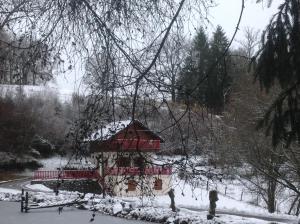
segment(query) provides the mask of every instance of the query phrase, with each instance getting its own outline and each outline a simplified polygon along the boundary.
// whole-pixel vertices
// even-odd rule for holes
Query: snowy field
[[[206,190],[200,189],[194,192],[187,186],[183,187],[182,183],[178,183],[175,189],[176,196],[175,197],[176,205],[180,210],[173,213],[169,207],[170,199],[166,196],[160,196],[148,198],[116,198],[106,197],[104,200],[101,195],[88,194],[84,195],[77,192],[60,191],[58,195],[55,195],[52,190],[40,184],[30,185],[25,186],[35,191],[29,193],[31,202],[39,206],[57,205],[74,201],[75,200],[88,202],[83,206],[86,209],[129,219],[137,219],[155,222],[168,223],[184,223],[183,221],[194,224],[199,223],[215,224],[219,223],[244,224],[266,224],[275,223],[269,221],[256,218],[242,217],[241,214],[249,214],[266,217],[279,218],[283,220],[290,220],[290,222],[281,222],[284,223],[297,223],[294,216],[281,215],[277,214],[273,215],[269,215],[265,209],[258,207],[220,195],[217,205],[217,210],[232,212],[236,212],[241,215],[230,215],[221,213],[213,220],[208,221],[206,218],[208,206],[207,198],[209,193]],[[19,190],[15,190],[4,188],[0,188],[0,200],[5,201],[20,201],[21,193]],[[184,189],[184,195],[180,194],[182,189]],[[194,211],[190,208],[199,209],[199,211]]]
[[[214,224],[218,223],[247,224],[252,224],[256,223],[260,224],[283,223],[297,223],[295,216],[291,216],[278,212],[275,214],[269,214],[263,203],[256,203],[260,206],[253,205],[255,200],[256,196],[246,191],[240,181],[236,180],[224,180],[211,182],[207,185],[205,180],[201,180],[197,187],[193,187],[185,182],[174,176],[172,181],[175,192],[175,201],[178,212],[172,212],[170,208],[170,199],[168,195],[152,197],[116,197],[112,198],[108,197],[104,199],[99,195],[87,194],[83,196],[77,192],[60,191],[59,195],[55,195],[52,190],[41,184],[26,185],[26,189],[31,189],[30,197],[34,203],[43,206],[66,203],[76,200],[81,196],[81,200],[88,202],[83,206],[87,209],[101,212],[107,214],[123,217],[129,219],[140,219],[154,222],[169,223],[180,223],[185,220],[188,223],[207,223]],[[210,190],[217,190],[219,199],[217,202],[217,217],[213,220],[207,221],[206,217],[209,205],[208,195]],[[70,159],[58,157],[47,159],[41,161],[44,166],[42,169],[53,169],[64,167]],[[0,200],[5,201],[19,201],[21,196],[21,191],[4,188],[0,188]],[[271,219],[267,220],[268,216]],[[269,221],[276,220],[276,222]]]

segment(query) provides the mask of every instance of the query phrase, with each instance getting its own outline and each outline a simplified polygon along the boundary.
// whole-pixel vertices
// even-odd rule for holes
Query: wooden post
[[[24,194],[24,190],[22,187],[21,200],[21,210],[22,214],[24,210],[24,199],[25,201]]]
[[[207,215],[207,219],[209,220],[214,218],[215,217],[216,209],[216,201],[218,201],[218,194],[216,190],[213,190],[209,192],[209,199],[210,203],[209,210],[209,214]]]
[[[28,210],[28,192],[26,192],[25,197],[25,211],[27,214]]]

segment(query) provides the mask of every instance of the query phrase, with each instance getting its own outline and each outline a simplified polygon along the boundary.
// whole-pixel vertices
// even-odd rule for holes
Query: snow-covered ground
[[[19,190],[4,188],[0,188],[0,201],[19,201],[21,197],[21,191]]]
[[[209,192],[212,188],[211,187],[208,191],[204,188],[193,188],[189,185],[181,181],[176,178],[173,183],[174,183],[175,197],[176,206],[182,209],[196,210],[201,211],[208,211],[209,205]],[[282,214],[272,214],[268,213],[267,209],[262,207],[256,206],[248,203],[244,201],[234,199],[234,197],[226,196],[219,192],[218,196],[219,200],[217,202],[217,212],[223,212],[242,215],[248,215],[278,218],[296,220],[295,216],[293,216]],[[152,198],[143,198],[143,200],[134,197],[130,198],[118,198],[121,199],[133,202],[137,204],[137,206],[144,206],[164,208],[168,208],[170,204],[170,199],[168,195],[161,196],[157,196]],[[205,214],[208,212],[204,212]]]
[[[187,185],[183,187],[183,183],[178,183],[175,188],[176,196],[175,195],[176,204],[180,209],[176,212],[172,212],[169,207],[170,199],[166,196],[160,196],[148,198],[123,198],[116,198],[106,197],[104,200],[101,195],[88,194],[84,195],[77,192],[60,191],[58,195],[54,194],[52,190],[40,184],[25,186],[36,191],[29,193],[32,202],[36,203],[40,206],[57,205],[71,202],[75,200],[84,201],[88,202],[83,206],[88,209],[112,215],[123,217],[129,219],[139,219],[149,221],[167,223],[184,223],[183,221],[194,224],[199,223],[215,224],[219,223],[246,224],[269,224],[272,222],[259,219],[231,215],[221,214],[213,220],[208,221],[206,218],[208,205],[208,191],[201,189],[194,191]],[[219,195],[219,200],[217,204],[217,209],[248,214],[273,217],[294,220],[296,224],[296,218],[291,216],[281,215],[268,215],[265,209]],[[11,201],[19,201],[21,196],[21,191],[3,188],[0,188],[0,200]],[[187,209],[192,207],[204,209],[204,211],[194,211]]]
[[[194,187],[181,180],[176,176],[173,177],[173,187],[175,191],[175,199],[176,205],[180,210],[173,213],[169,207],[170,203],[170,199],[168,195],[152,197],[110,198],[102,199],[102,196],[89,194],[84,195],[80,200],[85,200],[89,202],[84,206],[88,209],[94,210],[131,219],[139,219],[167,223],[177,223],[184,220],[188,223],[233,223],[250,224],[254,223],[267,224],[272,222],[259,219],[250,218],[246,216],[268,217],[285,220],[293,220],[292,223],[296,223],[296,217],[283,214],[269,214],[263,204],[254,205],[253,202],[254,195],[246,191],[242,184],[237,180],[226,180],[210,182],[207,191],[206,186],[206,180],[199,180],[200,184]],[[41,206],[66,203],[76,200],[81,195],[77,192],[60,191],[59,195],[55,195],[52,190],[39,183],[34,185],[26,185],[26,189],[33,189],[30,193],[30,198]],[[208,194],[213,189],[219,192],[217,204],[217,214],[219,211],[219,216],[212,221],[207,221],[206,217],[209,205]],[[40,162],[44,165],[43,169],[51,169],[62,168],[68,163],[69,159],[62,157],[54,157],[49,159],[45,159]],[[19,201],[21,196],[21,192],[17,190],[13,190],[4,188],[0,188],[0,200],[11,201]],[[230,215],[224,213],[232,213]]]
[[[29,189],[43,192],[53,192],[53,190],[49,188],[42,184],[29,184],[25,186],[27,187],[25,188]]]

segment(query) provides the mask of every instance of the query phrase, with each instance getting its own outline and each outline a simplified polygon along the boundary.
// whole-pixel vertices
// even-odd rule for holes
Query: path
[[[85,210],[80,210],[76,208],[68,207],[70,208],[64,208],[61,214],[59,214],[57,208],[42,209],[38,210],[33,210],[28,213],[20,213],[20,203],[12,202],[0,202],[0,224],[55,224],[64,224],[68,223],[77,224],[91,224],[90,220],[92,217],[92,212]],[[143,223],[147,224],[147,222],[132,220],[128,220],[106,215],[96,212],[95,215],[95,219],[94,223],[124,224],[134,224]]]

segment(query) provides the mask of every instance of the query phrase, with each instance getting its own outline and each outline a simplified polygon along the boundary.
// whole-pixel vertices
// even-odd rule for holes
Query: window
[[[145,164],[144,158],[140,156],[139,157],[135,157],[134,160],[134,167],[143,167]]]
[[[136,181],[132,180],[128,180],[128,191],[135,191],[136,189],[137,184]]]
[[[156,178],[155,182],[154,183],[154,190],[162,190],[162,179]]]

